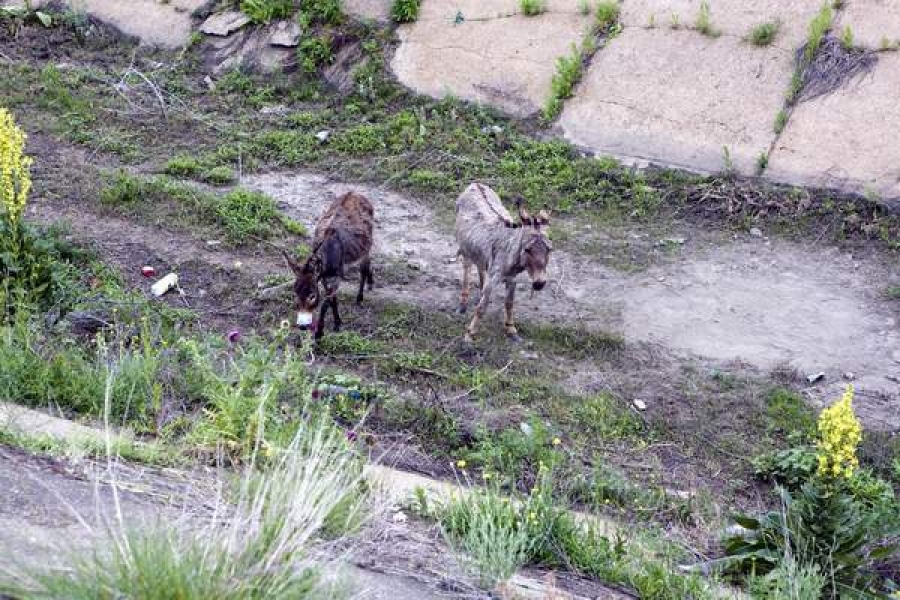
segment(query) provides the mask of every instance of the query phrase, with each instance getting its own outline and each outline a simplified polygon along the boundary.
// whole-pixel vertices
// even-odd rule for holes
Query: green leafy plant
[[[320,68],[333,60],[332,48],[330,39],[324,37],[316,36],[302,39],[297,49],[297,54],[298,60],[303,70],[308,73],[314,73]]]
[[[407,23],[415,21],[418,16],[420,8],[421,0],[393,0],[391,7],[391,16],[394,22],[399,23]]]
[[[841,43],[845,50],[851,50],[854,46],[854,35],[851,27],[848,23],[842,30],[841,37]]]
[[[556,69],[551,81],[551,96],[544,110],[544,118],[549,121],[556,117],[562,109],[562,101],[572,96],[575,85],[581,80],[583,67],[583,55],[580,49],[573,45],[570,54],[557,58]]]
[[[816,17],[810,22],[806,44],[804,48],[804,59],[806,63],[811,62],[818,51],[822,41],[825,35],[832,26],[833,18],[833,12],[830,6],[824,4]]]

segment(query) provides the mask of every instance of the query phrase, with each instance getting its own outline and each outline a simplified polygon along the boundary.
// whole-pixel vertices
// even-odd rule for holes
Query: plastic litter
[[[159,297],[164,295],[169,291],[178,287],[178,275],[174,273],[168,273],[166,276],[159,280],[151,286],[151,292],[154,296]]]

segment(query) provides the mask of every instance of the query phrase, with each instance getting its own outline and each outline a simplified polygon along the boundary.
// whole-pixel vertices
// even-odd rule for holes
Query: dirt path
[[[682,352],[722,362],[740,361],[765,370],[787,366],[805,375],[824,372],[825,378],[810,391],[814,399],[825,403],[838,394],[851,374],[858,391],[857,409],[869,427],[888,430],[900,427],[898,410],[900,386],[893,378],[900,373],[900,336],[897,332],[896,307],[883,295],[890,278],[887,266],[877,256],[853,256],[834,248],[755,236],[746,236],[717,243],[687,240],[675,259],[631,275],[604,266],[591,257],[558,251],[553,256],[548,294],[519,294],[517,311],[521,319],[543,319],[621,333],[628,342],[651,342]],[[456,245],[451,232],[420,202],[382,189],[332,182],[321,176],[298,173],[272,173],[246,177],[242,185],[273,195],[287,214],[311,225],[330,198],[353,187],[374,199],[378,221],[376,254],[391,261],[399,261],[423,272],[425,285],[380,286],[378,294],[439,310],[453,310],[458,292],[459,267],[455,262]],[[499,311],[500,301],[493,302],[492,311]]]

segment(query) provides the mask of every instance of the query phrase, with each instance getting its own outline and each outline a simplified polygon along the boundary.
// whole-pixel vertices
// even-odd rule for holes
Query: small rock
[[[281,21],[274,26],[269,42],[269,45],[283,47],[296,47],[299,43],[301,35],[301,28],[295,21]]]
[[[407,516],[401,511],[399,511],[392,516],[392,522],[400,524],[407,522]]]
[[[521,357],[527,360],[535,360],[539,358],[538,354],[534,352],[531,352],[521,351],[520,354]]]
[[[403,250],[403,254],[407,256],[411,256],[415,254],[415,250],[412,248],[408,247],[404,247]]]
[[[492,125],[490,126],[486,126],[480,129],[482,133],[488,133],[496,135],[503,132],[503,128],[497,125]]]
[[[330,135],[330,131],[326,130],[323,130],[316,133],[315,136],[318,140],[322,143],[326,142],[329,139]]]
[[[638,399],[634,399],[636,400],[633,400],[633,405],[637,410],[642,411],[646,411],[647,407],[646,403],[642,400]]]
[[[754,227],[750,229],[750,235],[754,237],[762,237],[763,235],[762,231],[758,228]]]
[[[203,80],[203,81],[206,85],[209,91],[211,91],[215,90],[215,83],[212,78],[208,75],[206,75]]]
[[[682,245],[686,243],[686,238],[682,237],[670,237],[661,239],[657,242],[657,246],[674,245]]]
[[[205,34],[225,37],[247,25],[251,21],[244,13],[237,11],[228,11],[211,15],[200,27],[200,31]]]
[[[900,383],[900,377],[893,375],[888,375],[887,374],[886,379],[895,383]]]
[[[218,240],[207,240],[206,243],[209,246],[217,246],[221,244],[222,242]]]
[[[531,426],[527,423],[523,422],[521,422],[519,427],[520,429],[524,434],[529,436],[532,435],[533,430]]]
[[[854,381],[856,378],[854,373],[852,372],[847,372],[843,373],[843,378],[848,381]]]
[[[809,384],[813,384],[825,378],[825,372],[820,372],[818,373],[807,376],[807,380]]]
[[[265,106],[260,109],[260,114],[267,115],[274,115],[278,116],[287,114],[289,111],[288,107],[281,105],[274,105],[272,106]]]

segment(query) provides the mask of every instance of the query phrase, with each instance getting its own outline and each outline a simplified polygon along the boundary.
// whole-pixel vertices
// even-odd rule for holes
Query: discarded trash
[[[316,133],[315,136],[318,140],[322,143],[326,142],[329,139],[330,135],[330,131],[326,130],[323,130]]]
[[[754,227],[750,229],[750,235],[754,237],[762,237],[763,235],[761,229]]]
[[[848,381],[852,381],[856,379],[855,373],[851,372],[846,372],[843,374],[843,378]]]
[[[241,332],[236,329],[228,332],[227,337],[228,341],[233,344],[238,342],[241,337]]]
[[[825,378],[825,373],[823,372],[818,372],[820,373],[813,374],[808,376],[807,379],[808,383],[813,384]]]
[[[520,429],[524,434],[529,436],[533,434],[533,430],[529,423],[521,422],[519,428],[520,426]]]
[[[144,277],[151,277],[155,276],[156,272],[154,268],[151,266],[144,266],[141,268],[141,272]]]
[[[174,273],[168,273],[166,276],[159,280],[151,286],[151,292],[154,296],[159,297],[178,286],[178,276]]]
[[[408,520],[407,519],[406,515],[401,511],[396,512],[392,517],[392,521],[395,523],[401,524],[406,522]]]
[[[633,399],[633,404],[636,409],[640,411],[643,411],[647,409],[647,406],[645,402],[639,399],[635,399],[634,401]]]

